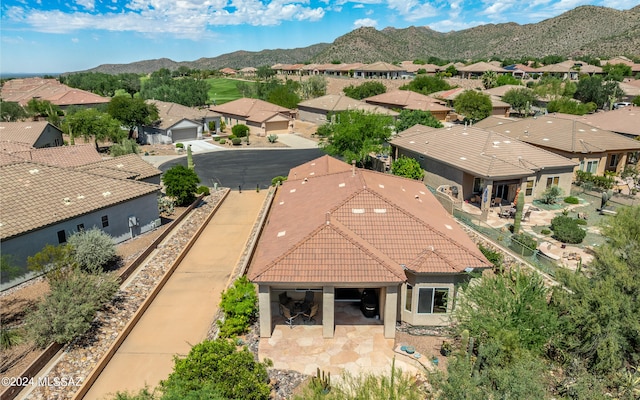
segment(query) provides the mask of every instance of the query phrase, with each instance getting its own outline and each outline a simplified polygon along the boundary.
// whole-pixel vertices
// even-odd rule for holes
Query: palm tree
[[[495,71],[485,71],[482,76],[482,81],[485,88],[486,89],[490,89],[497,86],[497,75]]]

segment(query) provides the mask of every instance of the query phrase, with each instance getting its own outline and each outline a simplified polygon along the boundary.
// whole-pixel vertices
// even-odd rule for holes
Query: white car
[[[631,103],[629,102],[618,102],[613,104],[615,110],[616,109],[622,108],[624,107],[631,106]]]

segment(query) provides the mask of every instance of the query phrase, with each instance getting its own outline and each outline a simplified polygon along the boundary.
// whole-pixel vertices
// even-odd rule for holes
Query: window
[[[421,314],[442,313],[447,313],[447,301],[449,289],[445,288],[419,288],[418,304],[418,308],[417,312]]]
[[[411,285],[407,285],[406,288],[406,292],[405,307],[406,311],[412,312],[412,299],[413,289]]]
[[[61,230],[57,232],[58,240],[59,244],[66,243],[66,232],[63,230]]]
[[[525,195],[527,196],[531,196],[533,193],[534,184],[534,180],[527,180],[526,187]]]
[[[482,179],[480,178],[474,178],[473,187],[473,193],[480,193],[482,190]]]
[[[609,167],[617,167],[619,160],[619,154],[613,154],[610,156]]]
[[[548,177],[546,182],[546,186],[547,188],[551,186],[558,186],[559,182],[559,177],[557,176],[555,177]]]
[[[579,169],[582,171],[587,172],[594,174],[597,172],[598,162],[597,160],[593,161],[589,161],[585,162],[583,159],[580,163]]]
[[[77,231],[79,232],[83,232],[84,230],[84,224],[78,224],[77,227]]]
[[[107,215],[101,217],[102,225],[103,228],[105,228],[109,226],[109,222],[108,217]]]

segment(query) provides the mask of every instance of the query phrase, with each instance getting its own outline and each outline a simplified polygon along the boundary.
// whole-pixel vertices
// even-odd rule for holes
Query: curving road
[[[281,149],[277,150],[261,150],[219,151],[193,155],[196,172],[200,178],[203,185],[212,186],[216,183],[220,186],[236,190],[240,187],[245,190],[255,190],[257,184],[263,189],[271,185],[272,178],[276,176],[287,176],[290,169],[301,164],[326,154],[318,149]],[[163,172],[175,165],[187,165],[186,156],[166,162],[159,167]]]

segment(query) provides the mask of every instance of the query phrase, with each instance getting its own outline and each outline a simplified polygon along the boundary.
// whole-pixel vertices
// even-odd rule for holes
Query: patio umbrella
[[[488,201],[488,187],[485,187],[483,192],[483,196],[482,200],[484,204],[485,203]]]

